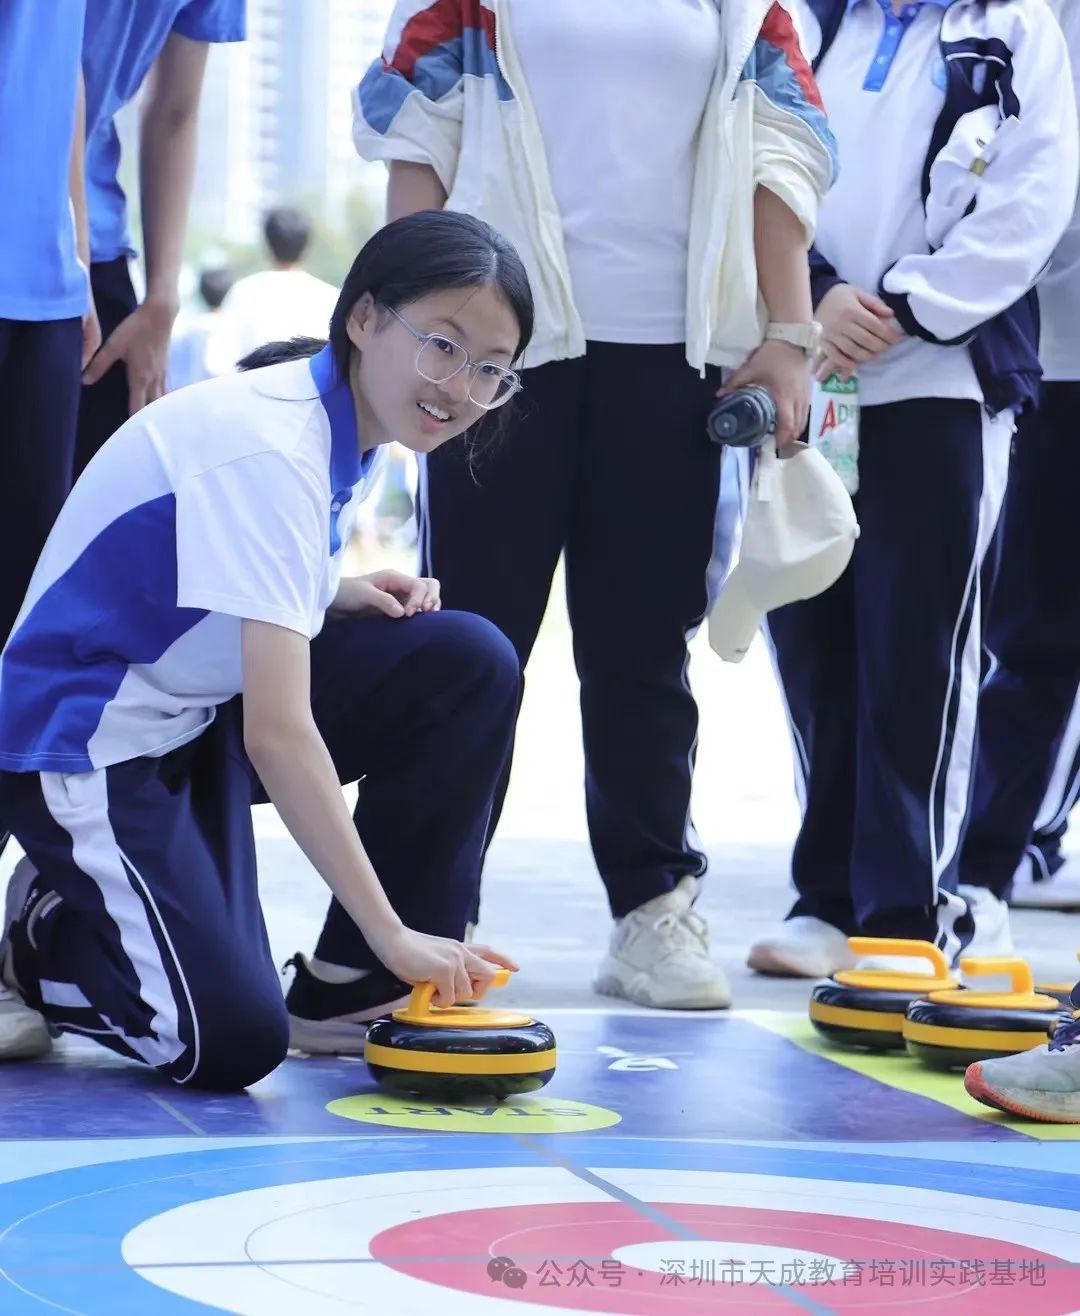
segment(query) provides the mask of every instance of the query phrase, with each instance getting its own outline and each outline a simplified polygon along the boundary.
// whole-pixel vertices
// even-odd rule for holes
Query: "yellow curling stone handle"
[[[431,1026],[473,1028],[516,1027],[528,1026],[534,1022],[530,1016],[518,1012],[481,1009],[470,1007],[439,1007],[432,1004],[436,989],[434,982],[426,982],[414,986],[407,1006],[392,1013],[397,1022]],[[511,970],[499,967],[489,987],[504,987],[511,979]]]
[[[1061,1010],[1061,1006],[1054,998],[1034,991],[1034,979],[1030,967],[1024,960],[1014,957],[962,957],[960,963],[961,970],[967,978],[1009,975],[1010,990],[1002,992],[984,992],[968,990],[934,992],[928,997],[932,1002],[962,1005],[966,1007],[1014,1010],[1031,1009]]]
[[[885,969],[874,969],[841,971],[834,975],[836,981],[846,986],[887,991],[908,991],[913,989],[942,990],[958,987],[958,983],[950,974],[947,960],[941,950],[930,942],[893,938],[852,937],[848,940],[850,948],[856,956],[898,956],[927,960],[933,974],[913,972],[896,972]]]

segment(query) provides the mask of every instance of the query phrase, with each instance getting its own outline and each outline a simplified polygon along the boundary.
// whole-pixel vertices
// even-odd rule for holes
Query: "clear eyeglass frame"
[[[470,370],[469,398],[472,403],[484,410],[494,410],[508,402],[523,386],[520,376],[515,371],[488,361],[473,362],[463,347],[445,334],[438,333],[424,334],[411,325],[408,320],[392,307],[385,307],[412,335],[418,343],[415,365],[418,374],[429,382],[440,384],[446,383],[464,370]],[[436,376],[423,369],[421,363],[427,348],[434,342],[445,344],[451,350],[447,357],[450,368],[447,373]],[[487,400],[474,396],[474,391],[481,370],[490,372],[487,378],[495,380],[495,388],[505,387],[506,392]],[[453,364],[460,356],[460,364]]]

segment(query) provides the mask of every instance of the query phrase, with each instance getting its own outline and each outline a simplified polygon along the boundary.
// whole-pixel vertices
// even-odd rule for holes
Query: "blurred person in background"
[[[214,377],[208,363],[208,350],[221,319],[220,308],[234,281],[232,271],[223,265],[203,270],[199,276],[198,291],[204,309],[173,336],[168,355],[167,387],[168,391]]]
[[[169,340],[179,306],[178,285],[195,166],[198,114],[209,43],[240,41],[245,37],[245,0],[87,0],[82,60],[86,86],[86,158],[92,288],[105,342],[84,371],[76,460],[76,475],[124,420],[165,392]],[[129,226],[126,198],[118,178],[122,151],[115,116],[144,88],[140,110],[139,189],[146,292],[141,304],[134,290],[128,263],[136,256]]]
[[[526,359],[527,399],[509,440],[495,449],[432,455],[421,463],[419,534],[424,572],[440,578],[447,603],[492,619],[512,641],[524,669],[544,616],[554,571],[564,550],[583,725],[589,834],[615,924],[594,984],[600,992],[663,1008],[718,1008],[731,1001],[727,980],[710,958],[706,923],[693,907],[707,866],[689,815],[699,714],[687,681],[687,640],[705,614],[720,474],[720,450],[706,439],[706,419],[726,366],[737,370],[729,385],[756,382],[778,400],[780,442],[799,436],[807,419],[810,353],[815,343],[806,253],[835,165],[832,137],[787,7],[764,0],[549,0],[401,1],[391,17],[384,54],[362,78],[355,100],[355,138],[362,157],[390,162],[389,217],[442,206],[478,214],[504,231],[523,255],[538,304],[538,329]],[[488,830],[497,826],[510,764]]]
[[[337,289],[306,271],[303,265],[313,237],[310,218],[298,208],[281,206],[270,211],[264,219],[264,239],[272,260],[272,268],[237,279],[224,301],[214,337],[208,348],[208,364],[215,375],[234,369],[238,360],[266,342],[294,337],[324,337],[336,302]]]

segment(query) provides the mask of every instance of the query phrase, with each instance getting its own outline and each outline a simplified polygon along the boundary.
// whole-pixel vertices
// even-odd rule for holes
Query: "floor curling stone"
[[[975,1061],[1016,1054],[1046,1043],[1050,1031],[1064,1018],[1072,1017],[1055,996],[1035,992],[1032,971],[1025,961],[1013,958],[964,958],[960,966],[965,977],[1009,975],[1009,991],[936,990],[910,1005],[902,1028],[907,1052],[934,1069],[964,1070]]]
[[[397,1095],[453,1100],[497,1100],[538,1090],[548,1084],[556,1069],[556,1040],[550,1028],[525,1013],[472,1006],[433,1007],[434,985],[428,982],[415,987],[407,1006],[373,1022],[368,1029],[364,1057],[372,1076],[383,1089]],[[503,986],[509,981],[510,972],[500,968],[491,986]]]
[[[959,981],[951,976],[944,954],[929,942],[895,939],[853,937],[848,942],[856,956],[901,956],[927,960],[928,972],[895,972],[879,969],[858,969],[841,971],[815,984],[809,1004],[809,1017],[816,1030],[830,1042],[849,1048],[877,1051],[904,1049],[903,1025],[909,1006],[930,992],[959,988]]]

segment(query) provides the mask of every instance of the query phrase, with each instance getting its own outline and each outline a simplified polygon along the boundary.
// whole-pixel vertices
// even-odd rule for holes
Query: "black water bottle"
[[[737,447],[756,447],[775,431],[777,422],[776,404],[766,388],[756,385],[751,385],[734,391],[719,400],[709,415],[707,425],[709,438],[715,443]]]

